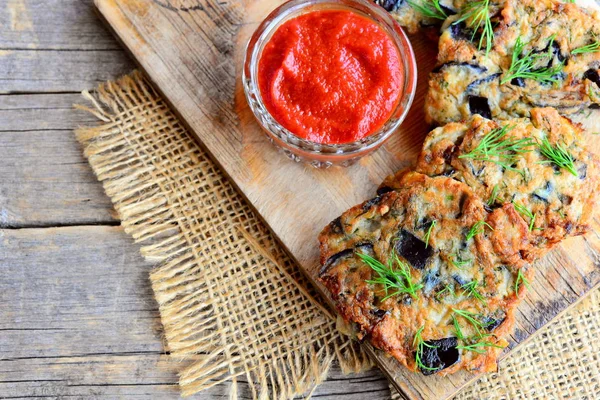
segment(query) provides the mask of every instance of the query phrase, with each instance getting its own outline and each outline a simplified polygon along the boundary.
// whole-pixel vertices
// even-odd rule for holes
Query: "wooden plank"
[[[241,4],[233,0],[220,2],[205,1],[193,2],[197,6],[190,10],[190,1],[112,0],[96,0],[99,11],[176,111],[246,196],[307,274],[314,279],[318,262],[317,234],[323,226],[347,208],[373,196],[375,186],[388,174],[413,162],[427,132],[422,112],[426,78],[435,61],[436,46],[422,36],[411,38],[416,51],[420,72],[417,99],[406,121],[392,140],[372,156],[347,169],[316,170],[288,161],[270,146],[254,120],[244,100],[239,77],[245,44],[259,21],[281,1],[248,1]],[[569,240],[561,248],[537,264],[539,271],[535,284],[520,310],[519,319],[511,347],[525,340],[562,311],[571,306],[600,282],[600,267],[597,256],[600,246],[595,234],[587,237]],[[424,377],[407,371],[390,358],[370,349],[380,364],[407,399],[440,399],[449,397],[476,376],[462,373],[443,378],[438,376]]]
[[[85,89],[91,89],[101,82],[112,79],[131,71],[132,63],[115,41],[93,16],[91,1],[63,0],[8,0],[0,3],[0,93],[63,92],[78,92]]]
[[[0,93],[72,92],[77,92],[95,87],[100,83],[125,74],[131,70],[131,63],[120,50],[75,50],[71,51],[59,50],[1,50],[0,55]]]
[[[390,400],[389,382],[378,369],[375,369],[358,374],[344,375],[338,367],[334,366],[328,375],[327,380],[318,386],[311,397],[312,399],[331,400],[337,399],[342,400]]]
[[[151,393],[147,386],[134,389],[129,386],[151,384],[153,393],[177,393],[175,367],[167,362],[163,352],[157,306],[153,300],[148,274],[151,266],[141,258],[138,247],[119,227],[68,227],[66,228],[0,230],[0,258],[4,277],[0,282],[0,397],[54,396],[89,395],[95,393],[130,394]]]
[[[153,299],[148,275],[151,265],[140,258],[138,246],[118,227],[97,226],[38,229],[0,230],[0,265],[3,273],[0,288],[0,398],[69,398],[113,398],[118,397],[154,399],[179,399],[176,372],[182,368],[181,360],[172,360],[163,353],[162,334],[157,306]],[[315,397],[336,400],[360,399],[358,393],[368,390],[373,399],[388,399],[386,379],[376,370],[353,376],[344,376],[335,368],[329,381],[317,389]],[[231,386],[223,383],[203,393],[197,398],[208,399],[223,399]],[[242,379],[240,383],[240,398],[249,398],[249,389]]]
[[[95,117],[73,108],[73,103],[82,100],[79,94],[0,96],[0,160],[0,227],[49,226],[71,224],[81,224],[118,223],[118,219],[109,200],[82,154],[81,148],[75,139],[73,129],[78,126],[96,124]]]
[[[79,126],[97,124],[97,119],[91,115],[73,109],[73,104],[82,100],[79,94],[51,94],[43,95],[0,95],[0,160],[0,227],[46,226],[72,224],[117,223],[111,204],[82,156],[80,147],[74,139],[73,129]],[[46,1],[38,0],[10,0],[0,4],[0,93],[22,92],[77,91],[93,88],[100,81],[114,78],[132,69],[132,63],[95,16],[91,1],[65,0]]]
[[[79,93],[50,93],[44,94],[0,95],[0,119],[3,123],[0,127],[0,133],[7,132],[18,132],[48,130],[67,130],[71,131],[80,126],[94,126],[100,122],[96,117],[89,113],[74,109],[73,105],[86,101]]]
[[[109,34],[95,15],[92,5],[92,0],[4,0],[0,6],[0,49],[5,50],[15,49],[70,50],[122,50],[114,38]]]

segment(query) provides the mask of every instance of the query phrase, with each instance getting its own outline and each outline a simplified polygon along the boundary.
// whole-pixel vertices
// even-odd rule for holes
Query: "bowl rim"
[[[291,0],[272,10],[255,31],[247,43],[242,74],[243,85],[246,99],[251,109],[262,128],[274,139],[297,153],[307,156],[325,155],[329,158],[333,159],[366,154],[378,148],[394,133],[405,119],[415,97],[417,84],[417,68],[415,55],[409,39],[403,30],[388,12],[378,5],[368,0]],[[297,136],[278,122],[265,107],[258,84],[258,62],[263,47],[281,24],[289,19],[307,12],[316,11],[322,8],[329,9],[345,9],[356,12],[372,20],[385,29],[393,40],[399,53],[404,71],[404,79],[400,98],[390,117],[379,130],[357,141],[337,144],[328,144],[311,141]]]

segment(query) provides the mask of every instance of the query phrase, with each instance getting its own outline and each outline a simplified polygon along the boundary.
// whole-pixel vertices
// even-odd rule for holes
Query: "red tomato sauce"
[[[278,28],[264,48],[258,66],[259,89],[267,109],[278,122],[297,136],[315,142],[327,144],[340,144],[359,140],[379,130],[389,118],[396,107],[401,95],[404,74],[399,52],[390,36],[378,25],[365,17],[349,11],[328,10],[310,12],[286,21]]]

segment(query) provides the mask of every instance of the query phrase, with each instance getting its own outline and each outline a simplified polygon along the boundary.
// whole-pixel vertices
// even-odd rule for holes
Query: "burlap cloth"
[[[368,368],[371,364],[358,347],[337,333],[333,316],[321,306],[307,282],[257,216],[139,72],[102,85],[93,93],[83,93],[90,103],[82,108],[96,115],[104,124],[78,129],[76,134],[92,167],[119,214],[125,231],[142,244],[141,253],[158,264],[150,276],[164,328],[166,350],[182,364],[179,381],[182,394],[189,395],[226,381],[232,381],[231,398],[238,398],[238,380],[248,381],[252,398],[281,399],[308,392],[324,379],[331,364],[336,361],[347,372]],[[596,292],[550,326],[500,364],[500,372],[485,376],[462,392],[456,399],[504,399],[508,398],[547,399],[600,399],[600,294]]]

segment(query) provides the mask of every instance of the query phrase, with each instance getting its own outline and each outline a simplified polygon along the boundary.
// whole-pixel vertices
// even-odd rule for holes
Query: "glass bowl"
[[[292,0],[273,10],[257,29],[249,41],[246,51],[242,77],[244,90],[247,101],[257,120],[266,133],[271,142],[277,146],[291,159],[298,162],[306,162],[317,168],[326,168],[333,165],[348,166],[360,158],[378,149],[393,133],[405,118],[415,95],[417,74],[416,63],[412,47],[404,32],[384,9],[367,0]],[[268,111],[263,102],[258,84],[258,65],[264,47],[281,24],[304,13],[322,10],[345,10],[354,12],[373,21],[385,30],[397,47],[404,70],[404,79],[401,95],[398,104],[389,118],[379,130],[361,140],[340,144],[323,144],[300,138],[280,124]]]

